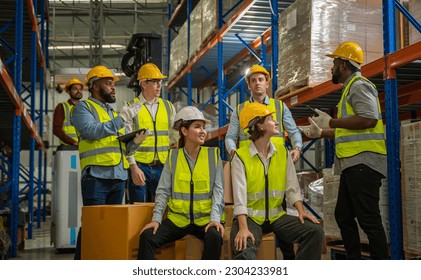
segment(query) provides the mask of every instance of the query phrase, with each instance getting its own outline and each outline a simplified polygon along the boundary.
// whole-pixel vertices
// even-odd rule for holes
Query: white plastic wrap
[[[408,5],[408,7],[409,11],[414,18],[420,23],[421,23],[421,0],[409,0]],[[413,44],[417,42],[421,41],[421,34],[415,27],[414,28],[410,22],[409,25],[409,44]]]
[[[340,43],[346,41],[354,41],[361,45],[365,56],[365,64],[382,56],[383,49],[382,32],[382,0],[297,0],[280,15],[279,22],[279,37],[278,86],[277,95],[281,95],[304,86],[314,86],[330,79],[331,75],[332,60],[324,55],[333,52]]]
[[[187,61],[187,24],[185,23],[180,29],[178,35],[172,40],[171,45],[170,63],[169,76],[169,80],[171,80],[186,63]]]
[[[323,178],[317,180],[310,183],[308,187],[308,202],[310,207],[322,218],[323,218],[323,193],[324,189],[323,182]]]
[[[402,201],[403,223],[403,240],[405,252],[413,253],[420,252],[421,248],[421,122],[414,123],[401,126],[401,154],[402,176]]]

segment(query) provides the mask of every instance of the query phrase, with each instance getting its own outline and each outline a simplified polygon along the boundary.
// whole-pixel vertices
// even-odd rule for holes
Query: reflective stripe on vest
[[[71,111],[74,106],[75,105],[71,104],[68,101],[61,103],[63,105],[64,115],[64,116],[62,128],[63,132],[69,137],[76,141],[77,143],[78,139],[75,127],[71,124],[70,119],[70,117]],[[66,143],[60,139],[60,144],[65,145],[70,145]]]
[[[91,140],[85,139],[78,133],[80,138],[79,147],[79,151],[81,170],[88,166],[117,166],[122,160],[125,170],[130,166],[125,156],[126,152],[126,148],[125,144],[117,140],[117,135],[108,136],[97,140]],[[92,100],[80,101],[85,103],[88,108],[93,114],[96,121],[100,123],[104,123],[110,121],[111,119],[106,110]],[[126,132],[124,127],[118,131],[118,135],[122,135]],[[115,118],[118,114],[113,111],[113,115]]]
[[[287,152],[285,148],[277,149],[270,159],[267,176],[265,173],[264,165],[257,154],[251,157],[249,147],[245,146],[238,149],[236,152],[241,161],[243,162],[245,170],[247,189],[247,208],[248,216],[259,225],[261,225],[266,221],[273,222],[286,213],[282,206],[286,185],[286,177],[287,171],[285,167],[287,166]]]
[[[273,142],[277,148],[281,148],[285,143],[284,139],[283,116],[283,102],[277,99],[269,98],[269,102],[268,107],[270,111],[276,111],[276,120],[279,124],[279,128],[280,134],[272,137],[271,138],[271,142]],[[248,129],[244,130],[243,131],[240,126],[239,137],[239,147],[246,146],[248,147],[251,141],[249,138]],[[249,99],[248,101],[242,103],[237,106],[237,115],[239,118],[239,114],[244,107],[250,103]]]
[[[155,122],[149,111],[145,105],[142,106],[137,116],[134,120],[134,129],[137,130],[141,128],[149,128],[152,135],[148,136],[142,143],[135,154],[135,158],[137,162],[146,163],[151,163],[155,158],[156,153],[161,163],[165,163],[167,158],[170,141],[169,134],[171,130],[171,123],[172,107],[169,101],[158,98],[158,107],[155,118]],[[139,98],[135,98],[131,103],[140,102]]]
[[[353,156],[363,152],[372,152],[386,155],[386,146],[385,141],[384,128],[381,113],[381,109],[378,97],[376,97],[379,114],[377,123],[374,128],[355,130],[340,128],[335,128],[335,144],[336,156],[339,158],[345,158]],[[352,83],[359,79],[363,80],[370,83],[375,89],[375,85],[365,78],[360,76],[354,76],[344,89],[342,95],[341,99],[338,104],[338,112],[337,114],[338,118],[348,118],[354,116],[355,112],[350,103],[348,102],[347,97]]]
[[[184,227],[190,224],[201,226],[205,225],[210,222],[210,215],[212,208],[212,190],[215,180],[218,156],[218,148],[201,147],[196,160],[193,171],[191,171],[185,154],[183,148],[170,150],[169,154],[170,158],[169,163],[172,176],[172,192],[168,204],[168,217],[173,223],[179,227]]]

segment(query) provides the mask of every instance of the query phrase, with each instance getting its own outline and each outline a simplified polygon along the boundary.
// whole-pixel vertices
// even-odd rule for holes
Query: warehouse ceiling
[[[96,64],[95,53],[92,47],[92,40],[96,24],[95,19],[92,15],[92,7],[101,1],[83,0],[49,0],[49,7],[49,67],[55,84],[64,83],[72,76],[83,78],[89,68]],[[156,0],[102,0],[102,20],[101,40],[102,56],[100,63],[114,70],[119,74],[124,75],[121,70],[121,58],[127,53],[126,48],[133,34],[140,33],[150,33],[163,36],[163,43],[167,35],[168,1]],[[166,48],[164,44],[162,52],[166,55]],[[175,7],[178,1],[173,1]]]

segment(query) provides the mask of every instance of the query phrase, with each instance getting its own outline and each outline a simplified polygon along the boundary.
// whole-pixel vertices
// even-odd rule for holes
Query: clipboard
[[[137,130],[133,132],[117,137],[117,141],[118,140],[122,142],[125,142],[126,143],[132,140],[136,135],[138,133],[146,131],[147,130],[143,128],[138,130]]]

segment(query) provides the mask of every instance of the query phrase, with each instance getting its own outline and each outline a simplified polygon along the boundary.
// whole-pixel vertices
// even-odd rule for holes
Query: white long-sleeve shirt
[[[247,215],[247,185],[246,181],[245,168],[243,163],[236,153],[231,162],[232,185],[233,189],[234,209],[234,216],[245,214]],[[287,179],[285,191],[286,197],[293,206],[296,201],[302,201],[302,197],[295,168],[290,154],[288,152],[287,169]],[[260,156],[253,142],[251,142],[249,147],[251,156],[259,156],[264,165],[266,174],[268,170],[270,159],[273,156],[276,149],[271,141],[269,151],[267,158]]]

